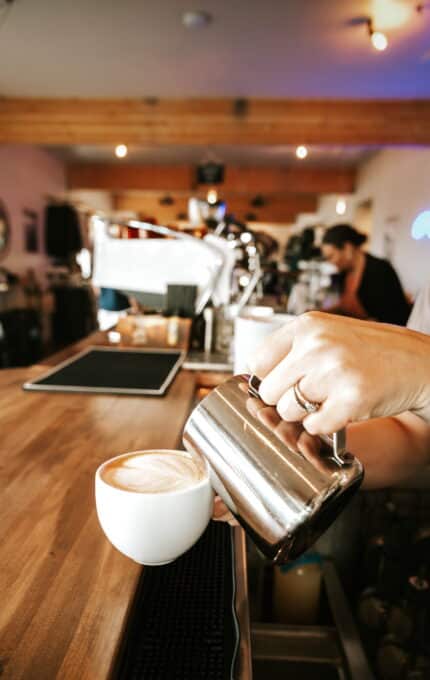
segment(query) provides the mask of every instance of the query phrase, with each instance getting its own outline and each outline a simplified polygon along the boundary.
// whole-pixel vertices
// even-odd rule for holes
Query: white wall
[[[78,204],[80,203],[92,210],[104,213],[111,213],[113,204],[111,192],[99,190],[69,190],[67,193],[67,197],[72,201]]]
[[[416,148],[414,149],[387,149],[380,152],[361,167],[358,174],[357,189],[357,202],[371,198],[373,202],[373,229],[369,249],[376,255],[384,256],[386,237],[393,237],[393,252],[392,263],[396,269],[407,291],[414,295],[425,282],[430,279],[430,239],[414,240],[411,235],[411,226],[414,219],[421,210],[430,209],[430,148]]]
[[[44,251],[44,231],[43,226],[44,208],[46,204],[46,196],[61,194],[65,189],[65,167],[62,163],[43,150],[33,146],[3,145],[0,149],[0,199],[4,205],[9,216],[11,231],[11,242],[6,256],[0,258],[0,264],[11,271],[17,273],[22,273],[31,266],[39,275],[49,263]],[[25,234],[24,227],[25,223],[24,208],[37,212],[38,220],[39,252],[35,253],[28,253],[25,249]]]
[[[350,223],[354,221],[355,207],[355,195],[351,194],[345,194],[341,196],[336,194],[325,194],[319,197],[318,206],[318,216],[320,221],[326,226],[330,226],[341,223]],[[338,215],[336,212],[336,206],[338,198],[342,198],[345,200],[346,208],[346,212],[342,215]]]

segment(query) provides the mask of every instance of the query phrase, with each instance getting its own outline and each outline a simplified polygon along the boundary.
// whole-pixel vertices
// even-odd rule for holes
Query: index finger
[[[256,375],[261,379],[265,378],[270,372],[291,350],[294,338],[296,326],[296,320],[292,320],[287,322],[280,328],[268,336],[258,347],[248,360],[249,367],[252,373]]]

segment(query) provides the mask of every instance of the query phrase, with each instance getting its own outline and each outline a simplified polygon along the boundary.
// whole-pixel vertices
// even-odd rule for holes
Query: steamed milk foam
[[[185,490],[200,483],[207,475],[205,465],[201,459],[186,452],[172,451],[151,451],[149,452],[138,452],[115,459],[102,468],[101,473],[102,479],[111,486],[127,491],[142,493],[161,493]]]

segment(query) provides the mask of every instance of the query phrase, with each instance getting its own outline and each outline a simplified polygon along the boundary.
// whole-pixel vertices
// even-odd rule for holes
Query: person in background
[[[407,325],[408,328],[430,335],[430,279],[426,285],[422,288],[417,297],[413,306],[412,311],[408,320]]]
[[[397,275],[391,264],[386,260],[378,258],[362,250],[362,246],[368,238],[349,224],[339,224],[330,228],[325,232],[322,242],[322,252],[325,259],[337,268],[338,274],[335,282],[339,286],[340,296],[338,304],[324,311],[342,314],[362,319],[371,319],[383,322],[405,326],[410,313],[410,306]]]
[[[126,310],[130,307],[130,302],[127,296],[116,290],[102,287],[100,290],[98,298],[98,304],[99,308],[97,316],[100,330],[107,330],[115,325],[120,317],[124,315]]]

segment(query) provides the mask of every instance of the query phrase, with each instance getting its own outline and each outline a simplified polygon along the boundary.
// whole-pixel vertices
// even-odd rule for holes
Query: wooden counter
[[[21,387],[26,378],[39,375],[53,360],[29,369],[0,370],[0,474],[2,539],[0,545],[0,676],[9,680],[103,680],[110,675],[142,567],[122,555],[110,545],[98,525],[94,499],[94,472],[102,461],[117,454],[138,449],[159,448],[176,448],[196,391],[196,375],[185,371],[179,374],[164,398],[142,398],[122,396],[24,392]],[[77,351],[85,344],[81,342],[56,360]]]

